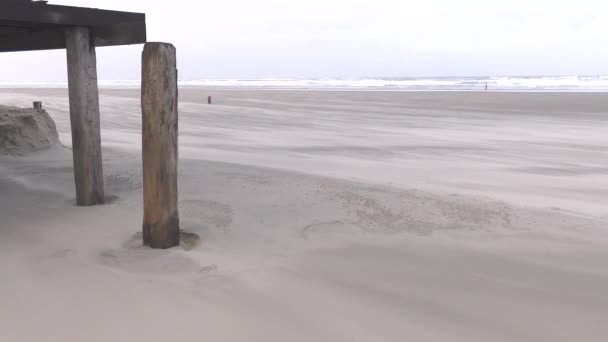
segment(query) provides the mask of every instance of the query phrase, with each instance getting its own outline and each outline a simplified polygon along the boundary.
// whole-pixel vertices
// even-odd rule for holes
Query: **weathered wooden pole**
[[[83,206],[95,205],[104,203],[104,192],[100,127],[100,117],[95,45],[90,36],[89,29],[82,27],[66,28],[65,34],[68,68],[68,80],[74,168],[77,204]]]
[[[34,101],[33,104],[33,109],[39,111],[41,111],[43,109],[42,102],[40,101]]]
[[[177,84],[176,51],[174,45],[163,43],[147,43],[144,47],[142,58],[142,137],[144,196],[143,243],[153,248],[160,248],[165,249],[179,245],[179,218],[177,204],[178,194],[177,173],[178,151],[178,91]]]

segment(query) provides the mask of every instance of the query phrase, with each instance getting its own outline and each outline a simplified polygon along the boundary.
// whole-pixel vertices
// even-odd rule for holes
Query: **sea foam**
[[[500,76],[498,77],[448,77],[426,78],[276,78],[248,79],[217,79],[183,80],[179,81],[180,87],[248,88],[289,89],[346,90],[367,90],[436,91],[486,91],[486,85],[489,91],[608,91],[608,76],[546,76],[540,77],[530,76],[516,77]],[[0,82],[0,88],[30,87],[51,88],[67,88],[67,81],[45,82]],[[137,88],[141,85],[139,80],[102,80],[98,82],[101,88]]]

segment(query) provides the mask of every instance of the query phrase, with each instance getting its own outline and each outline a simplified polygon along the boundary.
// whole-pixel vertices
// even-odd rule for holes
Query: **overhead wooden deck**
[[[77,204],[83,206],[99,205],[105,202],[104,182],[102,156],[96,47],[146,43],[146,26],[144,14],[75,7],[49,5],[46,1],[16,0],[0,0],[0,52],[58,49],[66,49],[73,161]],[[153,248],[169,248],[179,245],[180,236],[177,194],[178,119],[176,51],[174,45],[163,43],[147,43],[142,54],[142,137],[144,193],[143,243]]]
[[[45,1],[17,0],[0,0],[0,52],[23,51],[58,49],[66,49],[65,34],[65,29],[69,27],[87,27],[90,31],[92,40],[95,47],[146,43],[146,29],[145,14],[76,7],[53,5],[49,4]]]
[[[53,5],[49,4],[45,1],[17,0],[0,0],[0,52],[8,52],[59,49],[66,49],[68,68],[68,78],[75,181],[77,204],[84,206],[103,204],[105,200],[104,191],[100,126],[100,118],[97,71],[96,47],[146,43],[146,31],[145,14]]]

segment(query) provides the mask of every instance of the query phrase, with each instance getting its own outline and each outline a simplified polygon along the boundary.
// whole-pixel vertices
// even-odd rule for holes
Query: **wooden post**
[[[89,35],[89,29],[81,27],[66,28],[65,34],[68,68],[68,81],[73,152],[73,156],[77,204],[83,206],[95,205],[104,203],[104,193],[100,128],[100,118],[95,46]]]
[[[144,202],[143,236],[144,244],[153,248],[160,248],[165,249],[179,245],[179,218],[177,204],[178,195],[177,182],[178,140],[178,91],[177,84],[176,51],[173,45],[164,43],[147,43],[144,47],[142,59],[142,135]]]
[[[33,101],[33,109],[37,111],[41,111],[43,109],[42,104],[43,103],[39,101],[35,101],[34,103]]]

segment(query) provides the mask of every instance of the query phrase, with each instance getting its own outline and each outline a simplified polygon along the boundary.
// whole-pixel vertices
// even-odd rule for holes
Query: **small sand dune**
[[[39,110],[0,106],[0,155],[7,155],[20,156],[31,152],[38,151],[50,148],[58,143],[58,135],[55,124],[48,114],[45,110]]]

